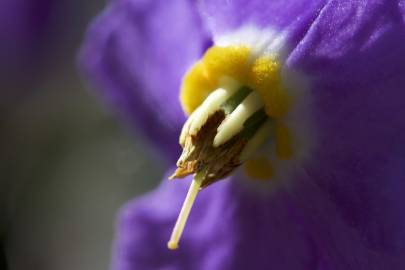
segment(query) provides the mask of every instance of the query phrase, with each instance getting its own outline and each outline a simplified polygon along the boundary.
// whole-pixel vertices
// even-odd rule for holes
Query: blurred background
[[[1,168],[0,181],[0,269],[25,270],[108,269],[116,215],[119,208],[124,202],[154,188],[160,181],[164,165],[158,155],[150,150],[135,133],[125,128],[91,93],[78,72],[76,60],[79,47],[88,24],[106,6],[103,0],[2,0],[0,8],[0,164]]]

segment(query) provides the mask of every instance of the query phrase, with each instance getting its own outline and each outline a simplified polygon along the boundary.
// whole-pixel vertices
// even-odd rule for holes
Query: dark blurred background
[[[58,0],[31,0],[32,5],[26,5],[27,0],[2,0],[15,3],[20,2],[26,21],[4,22],[0,18],[0,52],[0,91],[0,147],[0,241],[1,245],[0,268],[18,270],[108,269],[116,212],[123,203],[155,187],[160,179],[164,165],[157,154],[144,145],[134,132],[127,129],[101,104],[88,88],[79,74],[76,61],[78,50],[88,24],[106,6],[103,0]],[[39,30],[18,30],[39,23]],[[0,9],[13,20],[15,16],[4,10],[0,1]]]

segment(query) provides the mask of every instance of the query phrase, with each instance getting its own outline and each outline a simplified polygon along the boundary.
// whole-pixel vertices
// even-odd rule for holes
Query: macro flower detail
[[[227,143],[238,134],[248,136],[239,148],[245,151],[235,151],[241,156],[234,162],[236,166],[244,161],[248,161],[257,148],[271,136],[277,159],[290,159],[293,154],[293,144],[294,139],[291,135],[293,127],[289,127],[290,118],[298,118],[292,113],[288,114],[290,107],[300,105],[304,108],[302,95],[310,95],[303,77],[285,68],[283,56],[287,47],[281,34],[277,35],[273,30],[260,30],[251,25],[237,30],[213,41],[218,45],[208,49],[202,59],[192,66],[183,79],[180,96],[184,111],[189,114],[193,112],[184,126],[180,136],[180,143],[184,148],[187,136],[192,137],[198,135],[204,125],[210,121],[209,116],[222,110],[224,119],[218,123],[212,142],[213,147],[217,148]],[[246,167],[248,173],[252,176],[272,176],[270,161],[266,160],[265,167],[260,166],[260,162],[249,162]],[[185,164],[183,156],[179,161],[180,168],[178,177],[192,173],[191,167],[202,166],[193,160]],[[301,111],[298,117],[303,118],[302,113],[308,114],[309,108],[305,108],[306,112]],[[192,144],[192,148],[195,153],[197,148]],[[273,149],[265,149],[269,154]],[[189,154],[186,149],[182,154]],[[304,130],[295,133],[306,133]],[[302,149],[295,149],[297,153]],[[300,81],[301,85],[296,84]],[[296,83],[287,83],[292,81]]]
[[[405,112],[404,92],[405,54],[405,4],[401,1],[301,1],[297,0],[277,1],[189,1],[150,1],[124,0],[111,2],[105,12],[94,22],[87,35],[81,54],[81,63],[91,82],[106,100],[158,146],[171,163],[179,155],[178,136],[183,149],[175,176],[186,176],[184,180],[164,181],[156,190],[125,205],[120,212],[114,249],[113,268],[121,270],[142,269],[404,269],[405,218],[402,213],[404,178]],[[205,174],[201,186],[216,183],[201,191],[196,199],[178,250],[174,252],[167,250],[166,244],[190,184],[192,185],[191,202],[200,188],[186,175],[197,173],[197,178]],[[190,116],[186,121],[183,110]],[[176,170],[170,167],[168,175]]]
[[[193,65],[183,78],[180,96],[185,113],[191,113],[181,132],[179,141],[184,150],[177,163],[178,168],[170,178],[182,178],[191,174],[195,175],[173,231],[168,245],[170,249],[176,249],[192,206],[199,190],[229,175],[244,162],[247,175],[251,178],[266,180],[277,176],[277,168],[273,167],[270,158],[281,160],[290,160],[293,155],[293,145],[298,148],[291,135],[290,120],[286,117],[291,107],[300,102],[297,93],[310,94],[304,92],[303,85],[289,85],[284,82],[296,75],[283,68],[283,55],[286,49],[282,36],[270,30],[259,30],[252,26],[240,29],[218,40],[214,40],[214,44],[221,44],[208,49],[200,61]],[[289,118],[302,118],[302,114],[307,112],[301,111],[299,115],[289,115]],[[294,130],[298,136],[306,132]],[[250,36],[251,43],[245,41],[246,36]],[[257,151],[261,146],[263,151]]]
[[[271,131],[269,125],[275,126],[276,134],[285,133],[284,136],[278,136],[276,143],[278,157],[289,158],[292,154],[289,132],[287,128],[283,129],[282,118],[287,112],[290,101],[289,94],[283,85],[280,76],[280,63],[275,57],[278,52],[272,52],[273,56],[256,56],[247,45],[235,45],[224,47],[213,47],[208,50],[201,61],[197,62],[185,76],[181,93],[181,101],[186,112],[197,111],[192,114],[184,127],[180,137],[180,143],[184,148],[187,136],[189,146],[195,153],[189,153],[189,149],[185,149],[185,157],[180,158],[178,164],[180,168],[178,177],[197,172],[192,167],[205,167],[206,162],[198,161],[194,159],[184,162],[191,155],[202,158],[198,150],[202,147],[196,147],[193,142],[198,137],[205,139],[209,137],[203,129],[204,125],[208,125],[214,116],[221,119],[212,128],[217,130],[213,132],[213,138],[207,143],[212,145],[212,152],[226,143],[235,145],[228,145],[222,152],[230,148],[235,148],[231,152],[239,156],[230,160],[231,164],[215,164],[216,170],[221,171],[218,176],[209,170],[205,173],[208,175],[213,174],[212,179],[225,177],[236,166],[250,155],[242,150],[246,148],[248,152],[254,151],[252,143],[258,146],[266,140]],[[242,135],[240,139],[234,137],[238,134]],[[232,137],[235,143],[229,142]],[[270,123],[267,118],[276,123]],[[225,171],[228,166],[230,171]],[[218,157],[216,162],[221,161]],[[200,132],[205,134],[199,136]],[[216,153],[217,157],[221,153]]]

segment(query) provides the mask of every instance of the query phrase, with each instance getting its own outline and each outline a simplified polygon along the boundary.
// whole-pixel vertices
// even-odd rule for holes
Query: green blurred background
[[[109,269],[111,247],[114,230],[115,217],[120,206],[130,199],[150,190],[157,185],[162,176],[164,164],[157,154],[144,145],[134,132],[127,129],[88,90],[78,71],[76,61],[78,50],[88,24],[104,7],[105,2],[100,0],[71,0],[68,5],[61,6],[51,19],[52,27],[48,33],[56,38],[49,38],[50,45],[40,64],[42,71],[36,74],[34,82],[25,87],[30,89],[26,97],[2,104],[0,122],[1,149],[0,212],[4,254],[7,260],[8,269],[29,270],[78,270]],[[12,91],[3,87],[2,91]]]

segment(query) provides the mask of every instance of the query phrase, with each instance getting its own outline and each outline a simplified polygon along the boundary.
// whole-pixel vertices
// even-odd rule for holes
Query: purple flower
[[[256,180],[243,170],[237,170],[227,180],[218,182],[199,193],[178,251],[168,251],[165,244],[170,234],[189,185],[189,180],[164,181],[157,190],[126,205],[121,211],[114,251],[113,268],[121,270],[140,269],[405,269],[405,215],[402,210],[405,181],[405,91],[405,3],[401,1],[241,1],[203,1],[199,5],[187,0],[163,1],[120,0],[112,2],[91,26],[81,53],[83,69],[103,98],[133,123],[172,161],[180,153],[176,142],[185,119],[178,98],[183,74],[201,58],[207,66],[205,51],[212,44],[217,47],[242,46],[247,47],[259,73],[261,56],[273,59],[280,67],[278,81],[291,98],[286,112],[272,111],[279,103],[266,107],[266,112],[288,128],[290,135],[287,144],[276,136],[275,144],[262,149],[273,167],[275,175],[269,180]],[[292,155],[286,158],[277,150],[291,147]],[[183,105],[187,111],[187,98],[182,97]],[[246,82],[251,84],[250,73],[246,73]],[[260,93],[265,101],[266,94]]]

